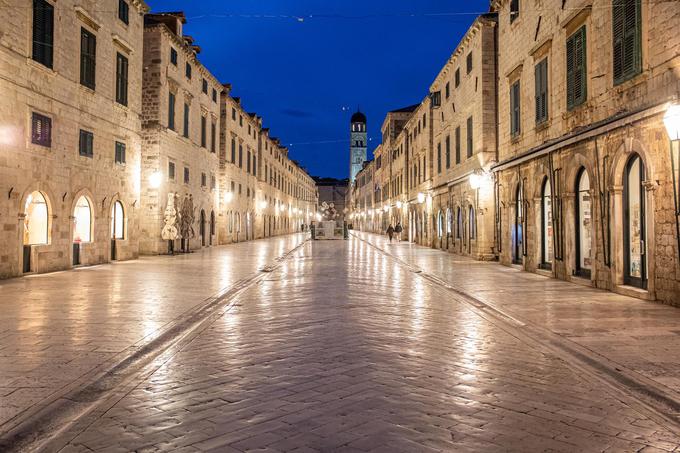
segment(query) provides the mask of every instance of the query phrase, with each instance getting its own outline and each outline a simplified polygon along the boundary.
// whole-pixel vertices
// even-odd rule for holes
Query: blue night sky
[[[199,59],[219,80],[232,84],[232,95],[241,97],[245,109],[263,116],[265,126],[289,148],[291,158],[298,160],[313,175],[343,178],[349,175],[349,118],[359,105],[368,118],[369,156],[380,141],[380,127],[386,112],[421,101],[438,72],[478,13],[488,11],[489,0],[409,0],[328,0],[323,2],[307,0],[147,0],[152,12],[184,11],[188,19],[184,33],[191,35],[202,49]]]

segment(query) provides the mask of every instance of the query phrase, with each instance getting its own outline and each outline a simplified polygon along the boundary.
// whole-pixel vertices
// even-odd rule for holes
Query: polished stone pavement
[[[71,440],[62,451],[381,451],[388,452],[411,451],[680,451],[676,427],[668,427],[643,406],[544,349],[522,340],[513,325],[492,321],[438,285],[423,278],[365,242],[354,237],[348,241],[307,242],[276,269],[235,297],[232,309],[211,324],[151,374],[132,381],[130,389]],[[40,403],[40,390],[50,392],[149,335],[211,295],[249,275],[302,240],[299,236],[215,248],[188,256],[151,258],[133,262],[3,282],[0,288],[0,347],[1,407],[23,408]],[[496,294],[506,282],[512,292],[505,298],[514,300],[523,285],[504,275],[513,269],[483,263],[484,279],[471,264],[444,253],[407,244],[389,245],[379,236],[364,237],[406,261],[417,260],[420,268],[452,267],[446,277],[459,283],[471,281],[468,290]],[[529,292],[517,305],[534,303],[539,308],[516,313],[542,322],[566,335],[597,323],[601,312],[582,300],[577,311],[570,292],[545,279],[540,284],[526,285]],[[616,299],[632,326],[667,329],[664,318],[647,315],[644,321],[636,320],[638,307],[662,307],[666,317],[677,323],[678,311],[652,303]],[[650,338],[629,335],[627,355],[642,360],[634,350],[637,338],[643,338],[642,355]],[[602,318],[611,334],[621,342],[626,338],[608,318]],[[670,383],[678,377],[669,365],[664,370]],[[562,296],[568,300],[563,311],[557,304]],[[577,292],[590,289],[562,283]],[[516,272],[512,277],[522,280],[526,274]],[[568,318],[567,325],[554,318]]]
[[[404,261],[434,275],[482,301],[493,305],[521,320],[539,325],[625,367],[634,371],[664,386],[680,400],[680,309],[563,281],[488,262],[482,262],[405,242],[389,242],[385,236],[363,233],[354,234]]]

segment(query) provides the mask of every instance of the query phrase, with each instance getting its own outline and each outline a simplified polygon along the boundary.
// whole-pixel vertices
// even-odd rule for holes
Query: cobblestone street
[[[362,234],[347,241],[308,241],[273,268],[264,267],[304,240],[300,235],[217,248],[187,256],[156,258],[2,282],[1,366],[4,431],[15,415],[40,405],[96,366],[125,358],[132,345],[140,344],[211,296],[243,280],[244,290],[224,299],[230,308],[204,324],[190,340],[155,361],[150,371],[133,372],[114,390],[98,395],[94,404],[67,433],[57,433],[47,449],[67,451],[382,451],[386,452],[413,451],[679,451],[678,427],[622,387],[594,377],[587,364],[577,365],[525,335],[521,326],[540,325],[551,335],[568,339],[665,389],[673,398],[678,387],[677,358],[680,318],[676,309],[522,273],[495,264],[467,262],[451,255],[408,244],[386,244],[383,237]],[[507,317],[495,317],[445,286],[446,281],[484,302],[500,306]],[[507,287],[503,276],[512,272],[515,284]],[[247,281],[253,273],[264,278]]]

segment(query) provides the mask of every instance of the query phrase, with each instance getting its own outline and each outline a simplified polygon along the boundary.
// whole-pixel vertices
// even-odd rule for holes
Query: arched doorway
[[[437,216],[437,236],[439,240],[440,244],[439,243],[440,249],[443,245],[443,241],[444,227],[444,217],[443,212],[439,209]]]
[[[206,216],[205,212],[202,208],[200,212],[199,227],[199,233],[201,237],[201,244],[202,246],[206,246]]]
[[[513,264],[522,264],[523,248],[523,219],[524,215],[523,210],[523,199],[522,195],[521,184],[518,184],[515,193],[515,213],[512,233],[513,253],[512,260]]]
[[[550,270],[552,269],[553,257],[553,243],[554,237],[553,233],[552,212],[551,185],[548,178],[545,177],[542,184],[541,197],[541,256],[539,268]]]
[[[77,265],[81,264],[81,243],[87,243],[92,241],[92,228],[93,228],[91,204],[86,196],[82,196],[77,199],[73,214],[73,249],[72,264]]]
[[[581,167],[577,175],[576,184],[576,200],[575,215],[576,224],[575,237],[576,243],[575,252],[575,274],[582,277],[587,278],[591,278],[591,269],[592,263],[591,258],[592,236],[592,213],[589,176],[584,167]]]
[[[644,188],[642,184],[645,177],[645,171],[644,164],[638,154],[633,154],[628,161],[624,175],[624,283],[630,285],[646,289],[647,283],[646,234],[645,226],[646,220]]]
[[[43,193],[38,191],[34,191],[27,197],[24,208],[23,250],[23,272],[27,273],[32,271],[31,261],[32,247],[36,245],[45,245],[49,243],[49,230],[50,226],[49,217],[49,209],[47,200]]]
[[[115,201],[112,207],[111,222],[111,260],[116,260],[117,258],[116,241],[124,239],[125,216],[123,206],[120,201]]]
[[[446,209],[446,240],[447,244],[446,247],[448,250],[449,246],[449,242],[451,238],[453,229],[453,220],[452,211],[450,207]]]
[[[216,232],[216,220],[214,211],[211,211],[210,218],[210,231],[209,244],[213,246],[213,237],[215,236]]]

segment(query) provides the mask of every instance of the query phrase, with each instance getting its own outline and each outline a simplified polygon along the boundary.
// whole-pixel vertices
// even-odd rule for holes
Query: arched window
[[[24,221],[24,236],[23,241],[24,245],[35,245],[48,244],[49,240],[49,216],[47,200],[41,192],[35,191],[28,196],[26,200],[24,212],[25,216]]]
[[[523,201],[521,183],[517,185],[515,193],[515,215],[512,234],[513,250],[513,263],[518,264],[522,264],[523,248],[523,214]]]
[[[647,288],[646,230],[645,195],[643,184],[645,176],[644,164],[639,155],[633,153],[627,164],[624,179],[624,283],[642,288]]]
[[[576,229],[575,233],[576,243],[576,274],[586,278],[590,278],[592,262],[591,263],[592,231],[592,208],[590,192],[590,183],[588,174],[583,166],[581,167],[577,175],[576,184]]]
[[[81,196],[77,201],[73,215],[74,220],[73,231],[73,242],[75,243],[92,242],[92,212],[90,203],[86,196]]]
[[[199,233],[201,238],[201,242],[202,246],[206,246],[206,216],[205,212],[202,208],[200,212],[199,227]]]
[[[553,255],[554,250],[553,245],[554,236],[553,234],[552,211],[552,207],[551,188],[549,180],[546,176],[543,181],[541,195],[541,260],[540,267],[546,269],[552,269]]]
[[[237,212],[236,215],[236,232],[239,233],[241,232],[241,214]]]
[[[210,218],[210,235],[213,236],[216,234],[216,219],[214,211],[211,211]]]
[[[112,208],[111,231],[111,235],[112,239],[124,239],[124,231],[125,219],[123,206],[120,201],[115,201]]]
[[[468,217],[469,231],[469,239],[472,240],[476,239],[476,220],[474,207],[471,204],[469,207]]]

